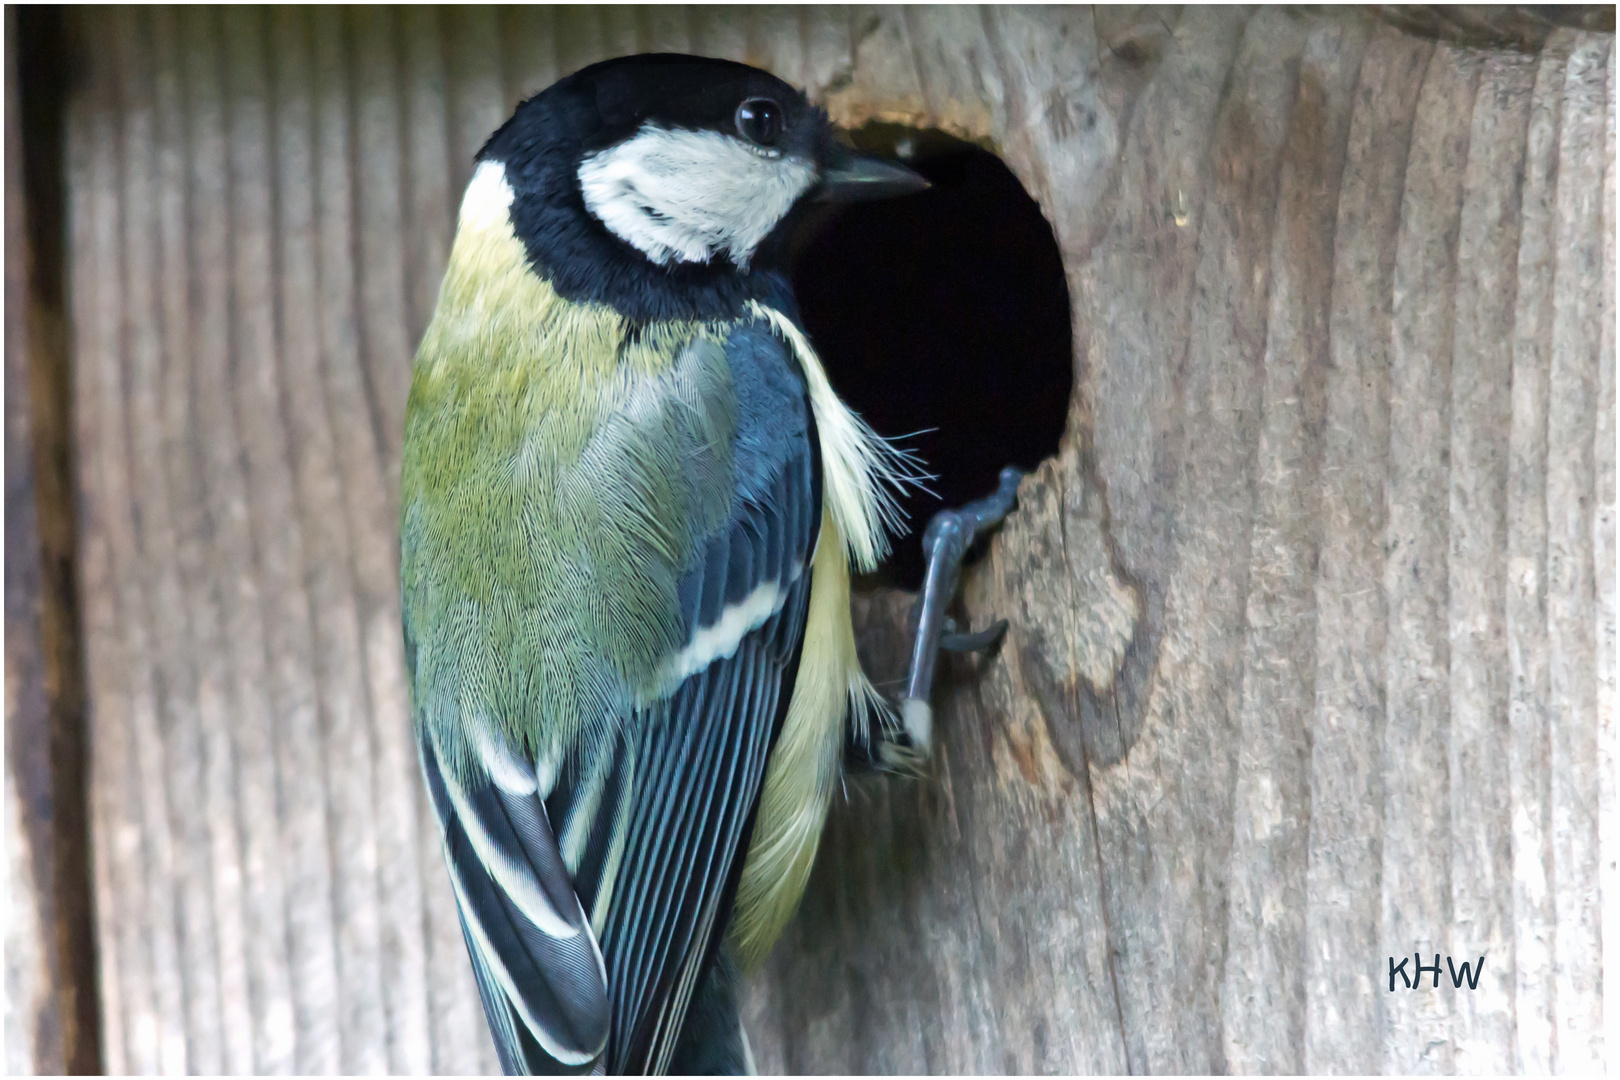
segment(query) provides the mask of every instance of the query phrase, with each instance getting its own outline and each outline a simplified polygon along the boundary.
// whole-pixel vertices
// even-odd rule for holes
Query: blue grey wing
[[[611,998],[612,1028],[606,1063],[611,1072],[660,1072],[669,1067],[695,989],[712,964],[727,921],[769,756],[792,694],[808,604],[811,556],[820,530],[820,461],[803,384],[773,336],[743,331],[726,345],[739,416],[730,469],[734,495],[726,521],[703,540],[677,584],[685,644],[669,661],[681,680],[669,696],[607,731],[561,775],[546,805],[560,825],[560,846],[583,904],[599,934]]]
[[[444,768],[431,736],[419,740],[420,763],[442,831],[443,848],[480,994],[504,1071],[511,1074],[591,1071],[606,1048],[611,1016],[602,956],[562,860],[533,769],[515,755],[489,744],[481,747],[484,767],[482,779],[459,779],[456,770]]]
[[[808,582],[792,589],[788,605],[738,645],[737,652],[689,678],[661,714],[650,716],[636,756],[642,775],[633,796],[625,853],[603,934],[612,1000],[613,1030],[608,1061],[616,1072],[665,1072],[685,1024],[687,1007],[714,954],[727,921],[772,742],[780,728],[792,689],[808,591]]]

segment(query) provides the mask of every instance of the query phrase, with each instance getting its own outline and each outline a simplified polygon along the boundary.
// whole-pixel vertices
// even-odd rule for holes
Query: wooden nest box
[[[1049,222],[1067,295],[1072,367],[1056,440],[965,586],[964,619],[1011,622],[1000,651],[945,671],[929,776],[854,780],[834,811],[801,913],[750,988],[745,1019],[762,1072],[1574,1071],[1600,1067],[1615,1017],[1615,802],[1614,14],[1545,8],[373,8],[75,9],[9,57],[8,93],[33,103],[6,133],[32,164],[7,179],[8,326],[7,748],[14,912],[7,934],[8,1066],[23,1071],[98,1062],[113,1072],[482,1072],[495,1066],[409,735],[396,593],[396,486],[410,357],[433,304],[472,154],[521,97],[598,58],[682,50],[749,61],[804,87],[840,123],[945,132],[997,155]],[[857,601],[873,674],[898,673],[909,596],[876,588]],[[12,40],[47,23],[8,11]]]

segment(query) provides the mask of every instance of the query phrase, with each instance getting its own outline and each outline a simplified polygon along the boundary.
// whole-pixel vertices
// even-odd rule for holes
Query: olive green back
[[[669,690],[659,684],[659,661],[681,645],[676,583],[700,540],[723,522],[732,492],[730,447],[735,421],[723,345],[727,325],[666,323],[634,329],[610,308],[566,302],[528,268],[519,243],[505,230],[464,231],[458,237],[435,316],[419,348],[408,405],[402,474],[402,596],[415,723],[428,726],[458,767],[464,726],[478,723],[504,732],[539,763],[556,762],[588,723],[610,723]]]

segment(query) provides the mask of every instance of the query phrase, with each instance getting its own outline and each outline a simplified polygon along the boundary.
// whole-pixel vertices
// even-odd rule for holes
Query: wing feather
[[[683,742],[683,732],[667,728],[661,734],[671,756],[682,760],[665,773],[672,798],[657,800],[636,823],[635,849],[654,853],[637,895],[641,903],[610,924],[607,936],[615,941],[617,957],[615,972],[623,980],[624,994],[616,1003],[620,1019],[629,1024],[646,1015],[653,982],[662,975],[660,953],[684,957],[690,929],[671,924],[693,916],[689,908],[694,893],[701,899],[715,851],[718,822],[710,811],[735,791],[739,760],[748,750],[737,745],[750,734],[744,725],[707,724],[695,730],[693,742]],[[712,668],[720,683],[707,703],[697,694],[691,716],[749,716],[738,697],[747,665],[736,660]],[[686,905],[679,902],[677,877],[685,878]],[[620,1045],[627,1047],[632,1033],[621,1028]],[[672,710],[678,719],[685,710]]]
[[[770,717],[769,724],[733,724],[721,739],[696,739],[669,725],[663,732],[672,749],[679,747],[684,766],[704,777],[695,789],[682,788],[676,800],[647,797],[633,827],[632,847],[653,856],[623,872],[642,878],[644,903],[618,909],[603,934],[612,962],[609,981],[614,984],[614,1067],[657,1068],[673,1049],[693,986],[693,968],[712,959],[713,930],[729,914],[721,909],[739,862],[780,709],[791,658],[776,655],[768,648],[772,627],[766,625],[729,660],[712,666],[706,674],[721,685],[708,705],[739,717]],[[802,620],[802,602],[788,615]],[[666,805],[676,805],[676,814],[663,812]]]
[[[421,764],[436,811],[444,829],[444,849],[468,947],[503,1061],[525,1059],[522,1041],[512,1037],[520,1030],[556,1064],[577,1069],[591,1066],[607,1043],[609,1015],[605,966],[555,847],[544,807],[535,793],[514,796],[487,782],[469,791],[440,764],[438,749],[429,738],[420,743]]]

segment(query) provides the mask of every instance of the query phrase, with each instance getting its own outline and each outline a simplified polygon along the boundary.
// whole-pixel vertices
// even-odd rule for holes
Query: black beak
[[[839,145],[833,158],[822,172],[821,183],[815,197],[818,202],[851,202],[893,197],[918,192],[930,187],[929,181],[905,166],[860,154]]]

